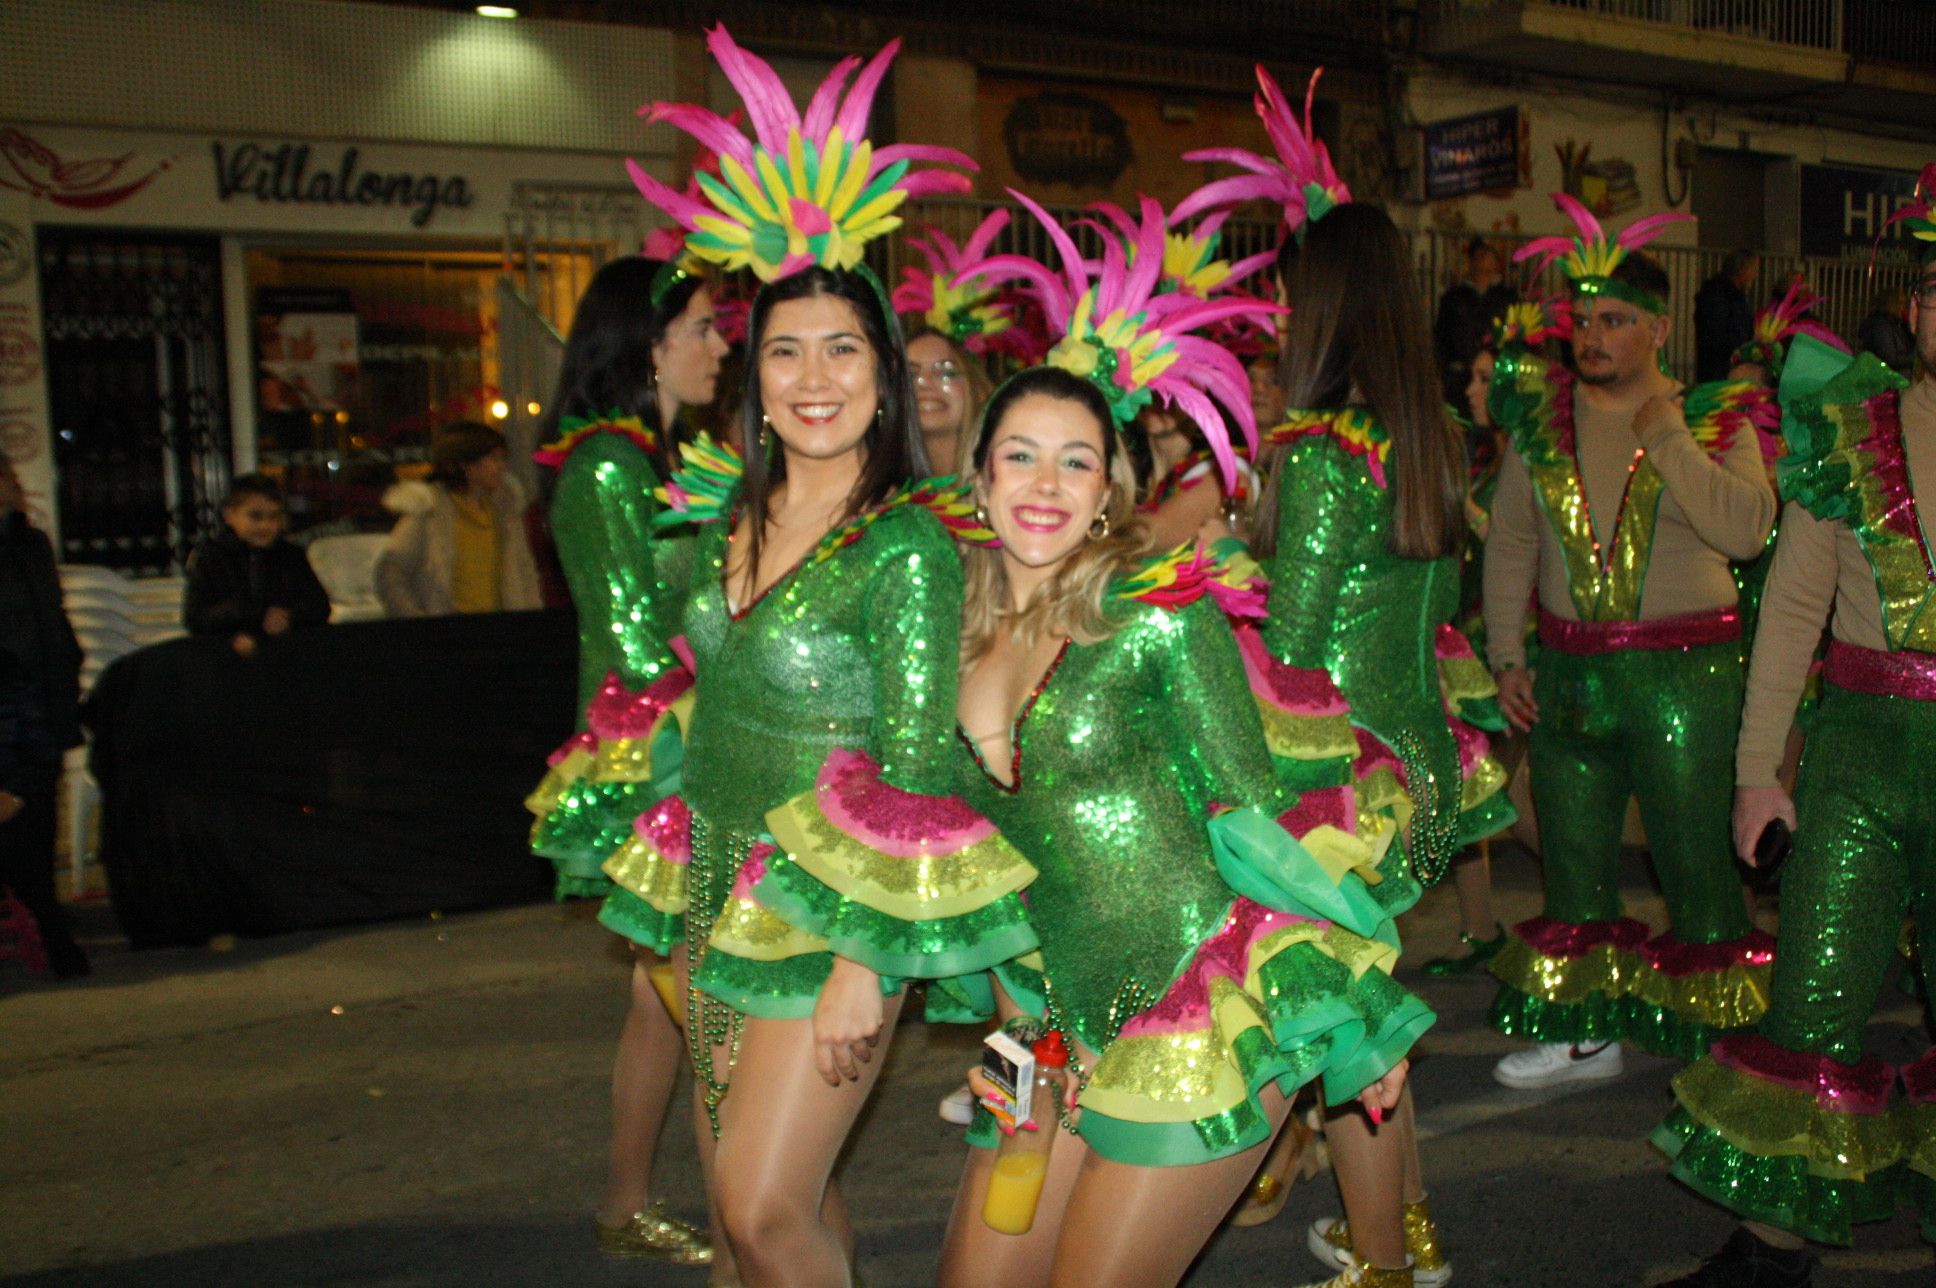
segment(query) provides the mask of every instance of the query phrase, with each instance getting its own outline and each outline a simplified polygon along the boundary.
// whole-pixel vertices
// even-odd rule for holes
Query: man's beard
[[[1616,370],[1610,368],[1597,373],[1590,373],[1584,370],[1576,372],[1577,378],[1581,384],[1597,387],[1606,387],[1618,384],[1621,378]]]

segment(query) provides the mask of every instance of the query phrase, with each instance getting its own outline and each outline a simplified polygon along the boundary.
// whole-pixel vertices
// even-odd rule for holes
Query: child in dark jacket
[[[283,538],[284,507],[281,489],[267,474],[251,473],[236,478],[221,511],[228,531],[199,546],[189,557],[183,623],[191,634],[228,635],[237,654],[252,656],[261,637],[278,636],[293,628],[326,624],[331,605],[303,550]]]

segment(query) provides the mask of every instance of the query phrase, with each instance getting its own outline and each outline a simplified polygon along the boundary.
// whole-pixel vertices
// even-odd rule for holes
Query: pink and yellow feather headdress
[[[1059,271],[1018,255],[995,256],[970,270],[987,280],[1022,279],[1033,289],[1050,324],[1062,333],[1045,361],[1093,382],[1104,395],[1119,426],[1156,398],[1176,408],[1200,426],[1230,489],[1237,488],[1236,447],[1231,441],[1228,420],[1237,422],[1247,447],[1254,450],[1257,434],[1246,376],[1238,359],[1216,343],[1190,333],[1238,316],[1266,319],[1281,310],[1267,302],[1235,294],[1214,301],[1160,288],[1167,221],[1155,200],[1143,198],[1130,249],[1113,237],[1105,239],[1101,261],[1086,261],[1068,232],[1040,205],[1013,189],[1009,193],[1045,227],[1061,262]]]
[[[901,226],[895,212],[910,196],[968,190],[966,176],[941,169],[911,170],[918,163],[977,169],[974,160],[954,149],[906,144],[875,149],[865,136],[872,101],[901,42],[893,40],[862,67],[859,57],[846,57],[825,77],[802,115],[770,65],[736,45],[722,24],[708,32],[707,47],[744,102],[754,132],[750,139],[716,113],[696,105],[656,102],[640,110],[649,122],[673,124],[719,155],[719,175],[695,174],[704,201],[674,190],[628,161],[631,178],[645,197],[687,230],[686,249],[696,257],[731,270],[747,267],[767,283],[814,266],[850,270],[860,267],[864,244]]]
[[[894,290],[892,302],[897,312],[916,314],[931,327],[974,353],[985,354],[1005,348],[999,339],[1014,326],[1014,305],[1005,293],[971,270],[973,265],[988,258],[989,248],[1011,220],[1008,210],[996,210],[983,219],[964,242],[958,245],[941,229],[929,227],[925,236],[910,237],[907,243],[927,260],[927,271],[911,265],[904,270],[903,283]]]
[[[1768,373],[1770,384],[1779,385],[1788,344],[1797,334],[1807,334],[1846,354],[1848,346],[1832,331],[1806,315],[1822,298],[1807,287],[1798,273],[1781,298],[1760,310],[1755,317],[1753,338],[1735,350],[1730,359],[1731,365],[1749,363],[1762,366]]]
[[[1919,244],[1916,260],[1925,264],[1936,262],[1936,162],[1932,162],[1921,171],[1916,189],[1917,200],[1896,210],[1883,223],[1883,232],[1901,222],[1908,237]]]
[[[1555,235],[1533,239],[1513,253],[1514,263],[1533,259],[1535,272],[1557,260],[1576,297],[1610,294],[1656,314],[1666,312],[1666,301],[1616,279],[1611,275],[1628,254],[1651,241],[1673,223],[1692,221],[1694,216],[1680,212],[1668,212],[1642,217],[1610,239],[1599,221],[1585,205],[1571,195],[1563,192],[1551,194],[1555,205],[1575,223],[1577,236]]]
[[[1317,137],[1311,120],[1316,88],[1323,69],[1314,71],[1307,85],[1303,118],[1299,118],[1268,71],[1260,64],[1255,68],[1259,88],[1253,102],[1277,154],[1273,159],[1234,146],[1202,149],[1183,154],[1186,161],[1229,163],[1248,173],[1212,182],[1178,205],[1172,218],[1180,222],[1211,210],[1226,210],[1254,199],[1280,203],[1287,232],[1301,239],[1305,229],[1336,206],[1352,200],[1349,190],[1332,165],[1327,148]]]

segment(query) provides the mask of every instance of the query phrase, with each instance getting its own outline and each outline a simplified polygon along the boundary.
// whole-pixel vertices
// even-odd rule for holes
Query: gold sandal
[[[633,1215],[624,1225],[612,1228],[594,1220],[598,1249],[607,1256],[617,1258],[648,1258],[683,1266],[710,1265],[713,1260],[713,1250],[706,1232],[669,1214],[661,1201]]]

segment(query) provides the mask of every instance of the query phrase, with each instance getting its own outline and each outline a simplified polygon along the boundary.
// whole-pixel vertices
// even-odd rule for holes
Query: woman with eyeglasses
[[[922,437],[930,472],[937,475],[956,473],[961,465],[959,457],[967,427],[973,424],[993,389],[990,380],[980,361],[945,334],[923,323],[910,325],[907,353]]]

